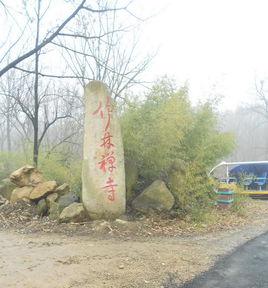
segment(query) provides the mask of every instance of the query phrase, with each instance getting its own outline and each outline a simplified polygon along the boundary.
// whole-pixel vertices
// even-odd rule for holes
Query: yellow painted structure
[[[226,184],[228,183],[219,183],[218,189],[222,189],[231,190],[235,192],[233,193],[252,196],[257,195],[268,195],[268,190],[246,190],[238,186],[234,183]]]

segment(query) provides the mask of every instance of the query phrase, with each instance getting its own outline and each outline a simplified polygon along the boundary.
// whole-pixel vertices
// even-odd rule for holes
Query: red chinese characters
[[[110,151],[112,152],[107,152],[106,154],[101,156],[102,158],[102,159],[99,163],[98,161],[99,167],[105,174],[107,171],[107,170],[112,173],[115,168],[116,170],[115,164],[116,160],[114,155],[114,151]]]
[[[103,121],[104,126],[103,135],[100,141],[100,147],[104,148],[104,151],[99,160],[97,164],[98,169],[102,170],[105,175],[107,174],[107,179],[103,187],[101,187],[107,194],[107,199],[112,202],[115,201],[116,195],[116,189],[117,185],[114,180],[113,176],[113,172],[116,168],[116,163],[115,146],[113,142],[113,136],[110,130],[111,126],[111,122],[112,108],[109,95],[108,97],[107,95],[106,104],[103,108],[102,101],[100,101],[97,108],[93,113],[94,116],[99,116],[101,121]]]
[[[111,98],[107,97],[106,105],[107,115],[107,122],[105,127],[105,131],[108,131],[110,127],[111,116],[112,110],[111,106],[110,99]]]
[[[110,176],[106,182],[106,186],[102,187],[107,193],[108,194],[107,198],[111,201],[114,201],[115,199],[115,193],[116,191],[115,186],[116,188],[117,184],[115,184],[113,179]]]
[[[114,144],[112,142],[112,138],[113,136],[109,133],[111,132],[107,131],[104,134],[104,135],[102,139],[101,138],[102,142],[100,146],[101,147],[105,147],[103,148],[110,149],[112,147],[114,147]]]
[[[103,120],[104,116],[104,113],[102,109],[102,103],[100,100],[98,108],[96,108],[98,109],[94,111],[93,114],[94,115],[98,115],[98,113]]]

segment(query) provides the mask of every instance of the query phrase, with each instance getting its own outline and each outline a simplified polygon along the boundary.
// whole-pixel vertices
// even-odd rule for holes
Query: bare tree
[[[4,87],[4,76],[11,71],[17,71],[19,76],[14,82],[16,87],[9,89],[3,88],[1,94],[6,96],[5,103],[13,109],[12,118],[8,122],[7,131],[11,132],[11,126],[26,139],[33,138],[33,162],[37,167],[40,148],[46,137],[45,143],[48,151],[52,151],[64,143],[74,143],[74,135],[82,129],[83,102],[81,97],[72,87],[67,89],[68,85],[73,86],[78,82],[84,86],[87,80],[96,79],[104,81],[112,88],[115,98],[120,98],[123,91],[132,85],[142,82],[138,78],[150,62],[150,57],[137,61],[136,49],[137,41],[133,45],[123,46],[124,37],[129,27],[124,27],[116,20],[118,11],[129,13],[130,2],[118,8],[117,1],[96,1],[96,4],[85,0],[79,2],[67,18],[52,28],[46,29],[45,15],[50,8],[49,3],[42,0],[33,0],[36,5],[34,10],[28,11],[26,1],[24,8],[27,18],[24,26],[18,36],[3,53],[0,59],[0,64],[7,63],[0,70],[0,81]],[[50,52],[57,53],[50,48],[56,48],[60,49],[62,57],[68,64],[65,71],[53,72],[53,63],[48,64]],[[31,29],[35,44],[31,50],[26,48],[30,46],[23,43],[24,31]],[[19,48],[21,51],[20,56],[11,61],[12,52]],[[50,133],[50,128],[54,126],[58,133]],[[27,38],[27,44],[33,40]],[[67,78],[69,82],[64,82]]]
[[[145,81],[140,79],[142,74],[151,62],[153,55],[139,57],[137,35],[129,33],[129,31],[135,31],[134,27],[129,26],[127,27],[123,26],[118,19],[116,8],[114,6],[114,10],[109,14],[98,14],[91,18],[87,17],[83,14],[78,15],[77,19],[75,32],[61,33],[62,37],[58,37],[54,44],[64,49],[62,54],[73,73],[84,87],[88,80],[94,79],[103,81],[110,87],[115,99],[122,98],[122,92],[131,86],[139,84],[143,85]],[[100,8],[107,5],[107,1],[100,1]],[[127,42],[124,36],[127,36]],[[94,37],[89,35],[95,35]]]
[[[87,0],[84,0],[79,3],[69,16],[58,25],[53,28],[50,28],[42,39],[38,39],[38,45],[35,45],[35,47],[27,51],[1,68],[0,69],[0,78],[4,74],[11,69],[16,67],[19,64],[30,57],[34,55],[42,49],[53,42],[57,37],[65,34],[63,31],[72,20],[78,15],[80,11],[86,11],[89,13],[107,13],[113,11],[118,11],[122,10],[127,11],[130,3],[122,7],[111,8],[107,7],[107,6],[103,8],[97,9],[92,8],[88,3],[87,5]],[[16,40],[10,47],[6,50],[9,51],[17,44]],[[6,5],[1,5],[4,7]],[[39,1],[37,0],[37,4]],[[97,36],[92,36],[95,37]]]
[[[15,84],[14,77],[10,74],[12,73],[6,73],[5,77],[4,77],[0,83],[0,95],[2,96],[0,99],[0,113],[2,116],[2,126],[5,126],[5,131],[3,139],[5,139],[6,144],[6,148],[8,152],[11,152],[12,148],[11,140],[11,136],[14,117],[16,113],[15,112],[17,106],[15,102],[10,95],[15,92],[14,91],[16,83]]]
[[[267,82],[264,80],[260,80],[259,82],[255,81],[255,87],[257,96],[254,104],[250,106],[250,109],[255,112],[261,115],[267,119],[268,119],[268,95]]]
[[[259,81],[255,81],[256,98],[254,102],[248,105],[240,106],[234,111],[225,112],[221,121],[223,130],[231,132],[235,135],[237,146],[230,160],[238,161],[261,160],[266,160],[268,157],[268,139],[267,135],[268,123],[268,96],[267,81],[263,80]]]

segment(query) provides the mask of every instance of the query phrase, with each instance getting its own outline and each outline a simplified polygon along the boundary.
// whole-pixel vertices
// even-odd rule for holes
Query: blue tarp
[[[238,176],[242,174],[252,174],[257,177],[263,177],[265,174],[268,175],[268,164],[260,163],[258,164],[242,164],[235,167],[230,170],[229,175],[234,177]]]

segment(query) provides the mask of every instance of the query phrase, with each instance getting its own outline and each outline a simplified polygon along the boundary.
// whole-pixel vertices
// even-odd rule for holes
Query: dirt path
[[[235,247],[268,230],[268,221],[266,220],[242,229],[230,232],[212,233],[197,237],[160,237],[141,239],[118,239],[114,238],[103,240],[93,239],[89,236],[72,237],[55,234],[43,234],[39,233],[26,235],[5,231],[0,232],[1,245],[0,256],[0,287],[37,288],[65,288],[88,287],[92,288],[111,287],[161,287],[169,272],[176,275],[179,284],[192,278],[201,272],[208,269],[214,263],[218,256],[230,251]]]

